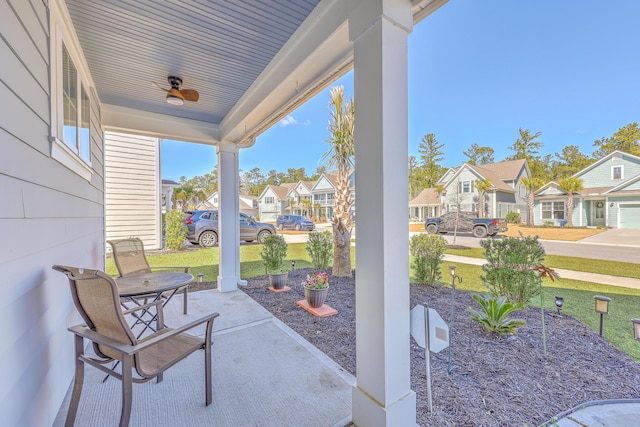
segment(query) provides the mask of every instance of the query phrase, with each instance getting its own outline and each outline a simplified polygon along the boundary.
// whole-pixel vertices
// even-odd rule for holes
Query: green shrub
[[[165,215],[165,247],[174,250],[178,250],[182,248],[186,235],[187,229],[183,222],[184,213],[179,210],[168,210]]]
[[[482,267],[483,273],[482,280],[493,297],[505,296],[510,303],[521,303],[526,305],[532,297],[539,294],[542,279],[533,268],[543,264],[545,252],[537,237],[522,237],[518,238],[508,237],[501,239],[487,239],[480,242],[484,250],[484,255],[487,261]]]
[[[325,270],[328,268],[333,254],[333,237],[331,232],[327,231],[320,232],[310,232],[308,238],[306,245],[306,250],[310,257],[314,268]]]
[[[417,283],[421,283],[434,285],[441,279],[442,275],[440,266],[442,262],[447,245],[445,238],[437,234],[425,234],[423,233],[412,236],[410,242],[410,254],[414,257],[412,265],[414,269],[415,279]]]
[[[511,312],[522,308],[522,304],[512,304],[507,301],[506,297],[493,297],[486,295],[473,294],[471,297],[483,307],[481,311],[470,309],[468,310],[471,316],[471,319],[481,324],[490,333],[496,333],[502,336],[510,333],[517,334],[517,329],[525,324],[525,321],[521,319],[506,319]]]
[[[281,273],[284,266],[284,260],[287,254],[288,246],[282,235],[276,234],[272,234],[265,239],[261,253],[262,260],[268,273]]]
[[[513,211],[511,212],[510,212],[505,216],[505,220],[509,223],[514,224],[516,224],[520,222],[520,216],[517,212]]]

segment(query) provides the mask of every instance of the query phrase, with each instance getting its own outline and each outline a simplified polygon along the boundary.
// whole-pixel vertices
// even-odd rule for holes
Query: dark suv
[[[203,247],[212,247],[217,245],[219,236],[218,231],[218,210],[196,210],[187,214],[183,220],[187,228],[186,239],[193,244],[198,244]],[[258,240],[258,243],[263,243],[268,236],[276,233],[275,227],[271,224],[261,223],[257,222],[241,212],[239,217],[240,225],[240,240],[249,242]]]
[[[301,215],[279,215],[276,220],[276,224],[277,228],[281,230],[285,229],[289,229],[313,231],[315,229],[315,225],[313,221]]]

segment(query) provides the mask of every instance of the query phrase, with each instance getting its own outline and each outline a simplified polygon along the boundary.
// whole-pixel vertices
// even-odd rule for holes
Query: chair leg
[[[74,345],[75,349],[75,366],[74,385],[66,420],[65,423],[65,427],[72,427],[75,423],[78,407],[83,386],[84,374],[84,364],[80,358],[84,349],[84,341],[82,336],[75,335]]]
[[[205,385],[206,389],[205,391],[206,403],[206,407],[212,403],[212,368],[211,353],[212,355],[211,347],[211,343],[205,343]]]
[[[183,314],[185,314],[186,316],[188,309],[188,286],[185,286],[183,293],[184,297],[183,304]]]
[[[122,408],[120,422],[120,427],[127,427],[129,424],[132,405],[132,356],[123,354],[122,363]]]

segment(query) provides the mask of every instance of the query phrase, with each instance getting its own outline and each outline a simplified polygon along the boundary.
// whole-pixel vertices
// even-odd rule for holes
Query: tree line
[[[614,151],[618,150],[640,156],[640,129],[636,121],[620,128],[609,137],[604,137],[595,141],[593,145],[595,149],[591,155],[583,154],[577,145],[570,145],[563,147],[561,151],[553,154],[540,155],[540,151],[544,145],[541,139],[542,133],[520,128],[518,137],[512,145],[508,147],[513,153],[502,160],[515,160],[526,159],[535,183],[565,180],[594,162]],[[410,199],[415,198],[424,188],[437,188],[436,184],[447,169],[443,165],[445,144],[438,141],[432,132],[423,136],[419,146],[419,157],[410,156],[408,161],[409,171],[409,191]],[[473,143],[463,153],[467,159],[466,163],[473,165],[495,163],[495,150],[491,147],[478,145]]]

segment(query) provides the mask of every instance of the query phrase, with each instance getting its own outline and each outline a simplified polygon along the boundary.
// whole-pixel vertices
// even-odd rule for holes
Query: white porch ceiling
[[[239,143],[248,143],[282,117],[349,70],[352,65],[352,48],[348,38],[347,18],[362,0],[190,0],[66,0],[66,4],[89,67],[103,110],[103,123],[107,129],[131,131],[167,138],[213,144],[223,139]],[[176,106],[165,103],[165,94],[151,82],[169,88],[166,77],[170,75],[182,77],[184,88],[197,89],[200,94],[200,102]],[[443,4],[446,0],[413,1],[414,21],[420,20]]]

